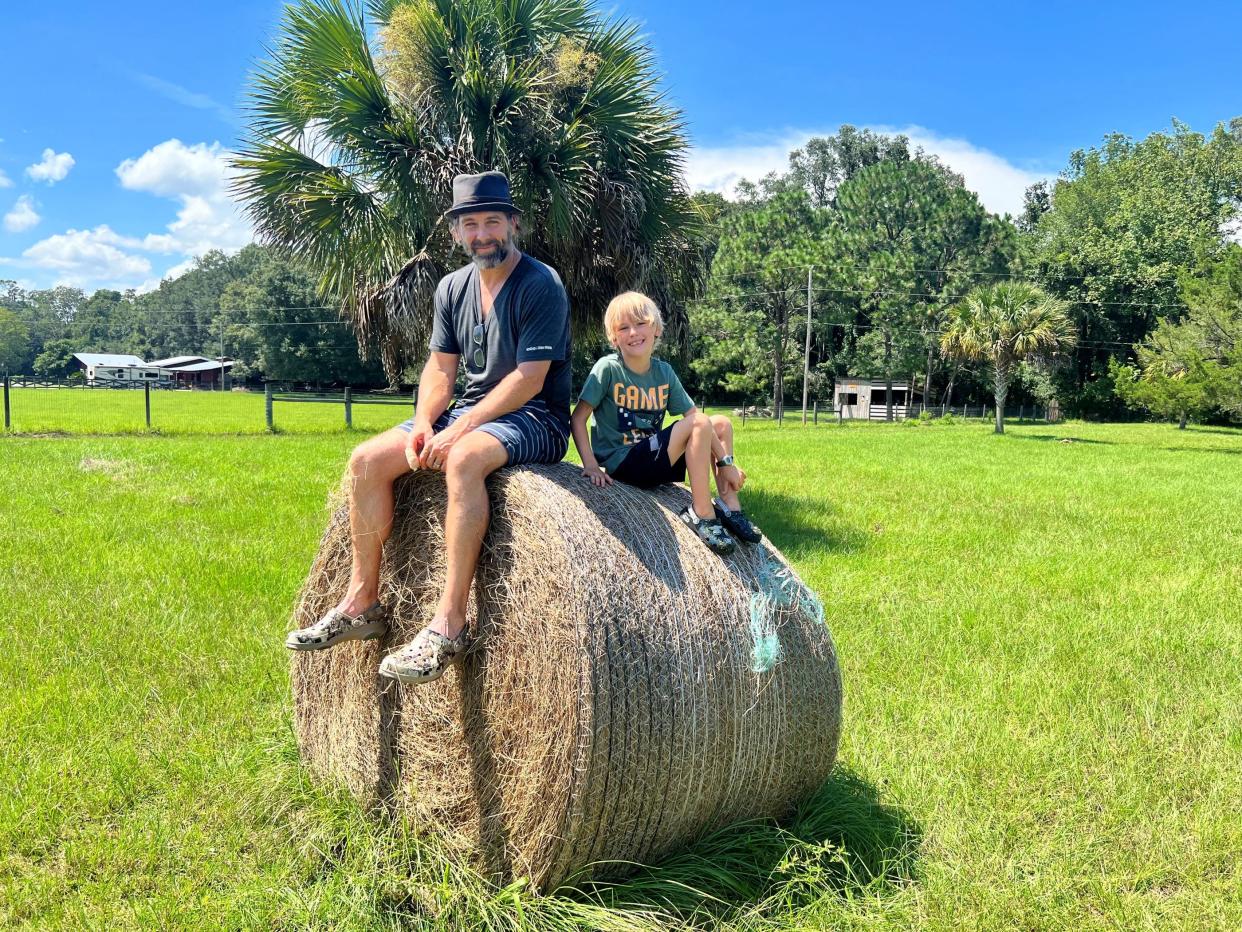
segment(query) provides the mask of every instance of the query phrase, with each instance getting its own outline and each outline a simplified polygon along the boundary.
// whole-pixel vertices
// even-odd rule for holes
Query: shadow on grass
[[[1242,428],[1227,428],[1205,427],[1189,425],[1185,429],[1186,433],[1205,434],[1217,434],[1229,436],[1242,440]]]
[[[863,894],[874,896],[897,892],[916,881],[921,829],[905,811],[882,802],[874,786],[846,768],[838,767],[828,781],[790,818],[781,822],[764,820],[741,823],[718,830],[681,853],[650,866],[643,866],[629,878],[611,883],[601,882],[558,890],[555,896],[591,902],[610,910],[648,915],[655,911],[686,925],[708,927],[745,918],[786,916],[829,895],[847,899]]]
[[[1159,448],[1167,452],[1188,453],[1186,452],[1213,454],[1238,455],[1242,455],[1242,448],[1200,447],[1168,446]]]
[[[1072,436],[1049,434],[1006,434],[1006,436],[1021,440],[1032,440],[1048,442],[1070,441],[1074,444],[1107,445],[1115,445],[1114,441],[1081,438]]]
[[[831,494],[824,494],[823,487],[805,498],[795,497],[764,488],[752,488],[748,485],[742,494],[742,503],[748,514],[777,547],[791,560],[823,553],[852,553],[860,551],[868,545],[870,538],[865,531],[845,524],[831,500]]]

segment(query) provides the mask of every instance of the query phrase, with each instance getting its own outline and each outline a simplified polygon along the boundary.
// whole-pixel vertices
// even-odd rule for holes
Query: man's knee
[[[725,437],[732,433],[732,425],[730,419],[725,415],[714,415],[710,417],[710,422],[716,434],[721,437]]]
[[[490,442],[482,441],[468,444],[460,443],[453,446],[445,462],[446,478],[451,482],[481,482],[489,474],[504,465],[507,460],[507,454],[499,441],[489,435],[481,435],[487,437]]]
[[[375,470],[375,454],[372,441],[367,441],[355,447],[351,453],[349,460],[349,469],[352,476],[357,480],[364,480],[373,475]]]
[[[408,464],[404,459],[404,445],[399,437],[392,437],[386,434],[365,441],[354,448],[349,459],[349,472],[355,484],[383,481],[391,481],[408,468]]]

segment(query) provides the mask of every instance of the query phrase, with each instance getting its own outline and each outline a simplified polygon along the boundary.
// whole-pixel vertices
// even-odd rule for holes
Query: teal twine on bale
[[[782,658],[782,648],[776,629],[780,611],[795,607],[818,623],[823,623],[824,611],[821,601],[794,578],[790,570],[772,559],[771,554],[764,550],[757,578],[759,589],[751,597],[749,607],[752,642],[752,671],[757,674],[768,673]]]

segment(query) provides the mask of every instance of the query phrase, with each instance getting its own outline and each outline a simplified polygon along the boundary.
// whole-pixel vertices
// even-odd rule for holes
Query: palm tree
[[[439,278],[457,264],[442,216],[454,174],[497,168],[507,173],[523,217],[523,249],[556,267],[566,284],[577,326],[598,332],[604,304],[619,290],[641,287],[665,307],[673,341],[684,333],[684,301],[698,289],[702,276],[699,216],[687,193],[681,170],[686,144],[681,114],[661,98],[650,52],[631,23],[608,21],[584,0],[370,0],[366,15],[352,0],[296,0],[286,11],[268,59],[253,77],[250,128],[234,164],[239,173],[234,186],[263,240],[283,247],[319,272],[321,293],[353,324],[363,353],[377,346],[390,376],[425,352],[432,292]]]
[[[1076,329],[1067,312],[1067,304],[1035,286],[1022,282],[1007,282],[975,289],[949,311],[946,327],[941,336],[941,349],[947,355],[961,359],[986,361],[991,364],[996,408],[995,433],[1004,434],[1004,406],[1015,367],[1029,356],[1054,354],[1073,347],[1076,342]]]

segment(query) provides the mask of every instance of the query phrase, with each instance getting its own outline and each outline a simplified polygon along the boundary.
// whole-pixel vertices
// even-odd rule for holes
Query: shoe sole
[[[686,518],[684,514],[677,515],[682,521],[709,550],[718,555],[728,555],[734,552],[736,546],[729,546],[726,548],[720,548],[714,545],[700,535],[699,534],[689,519]]]
[[[410,673],[389,667],[386,662],[381,663],[379,670],[380,675],[393,680],[403,685],[415,685],[432,682],[444,676],[452,666],[456,664],[460,658],[460,654],[447,664],[438,672],[428,675],[421,675]]]
[[[387,626],[382,622],[374,622],[367,625],[351,629],[321,644],[303,644],[287,639],[285,645],[288,649],[300,651],[313,651],[327,649],[345,641],[354,640],[368,641],[381,637],[387,631]]]

